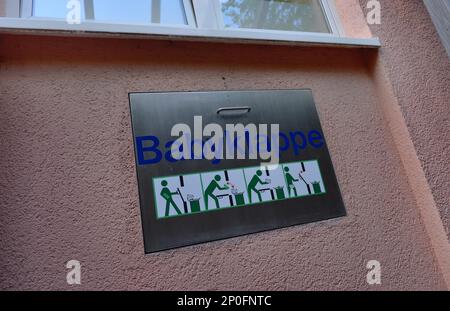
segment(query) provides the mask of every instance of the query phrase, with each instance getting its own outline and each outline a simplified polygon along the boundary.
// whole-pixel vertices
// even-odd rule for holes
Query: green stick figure
[[[205,204],[206,210],[208,210],[208,205],[209,197],[210,197],[214,200],[216,207],[216,208],[220,208],[218,198],[213,194],[216,189],[222,190],[226,190],[229,189],[225,184],[222,188],[218,183],[221,179],[221,175],[216,175],[212,181],[210,183],[206,189],[204,194]]]
[[[291,190],[293,190],[296,198],[298,196],[297,193],[296,186],[295,188],[294,182],[298,182],[299,180],[294,178],[289,172],[290,171],[289,167],[286,167],[284,168],[287,185],[289,196],[290,198],[291,196]]]
[[[167,187],[168,183],[165,179],[161,183],[161,184],[164,188],[162,189],[160,194],[166,201],[165,217],[168,217],[170,212],[170,206],[172,205],[179,216],[181,213],[181,211],[179,210],[172,197],[174,195],[178,195],[178,192],[171,192],[169,188]]]
[[[262,171],[260,170],[258,170],[254,176],[252,178],[249,184],[248,185],[247,189],[249,197],[249,202],[252,203],[252,194],[253,190],[257,195],[260,203],[261,201],[262,203],[262,196],[260,192],[256,187],[258,184],[265,185],[270,184],[267,182],[263,182],[260,178],[261,175],[262,177]]]

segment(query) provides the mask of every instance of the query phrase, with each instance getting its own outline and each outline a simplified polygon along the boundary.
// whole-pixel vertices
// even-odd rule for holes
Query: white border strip
[[[62,34],[73,33],[80,35],[96,36],[100,37],[104,34],[123,35],[138,35],[153,36],[174,37],[182,40],[187,38],[209,40],[220,39],[232,41],[237,40],[264,42],[283,42],[293,44],[311,44],[345,46],[366,47],[377,48],[381,46],[380,42],[378,38],[369,38],[365,39],[341,37],[331,34],[326,34],[302,32],[302,33],[286,31],[242,29],[198,29],[191,26],[178,26],[154,24],[148,24],[144,25],[136,24],[118,24],[89,21],[85,21],[78,25],[71,25],[62,20],[52,20],[35,18],[31,19],[9,18],[0,18],[0,32],[13,32],[20,30],[26,30],[31,31],[36,34],[51,32],[62,32]]]

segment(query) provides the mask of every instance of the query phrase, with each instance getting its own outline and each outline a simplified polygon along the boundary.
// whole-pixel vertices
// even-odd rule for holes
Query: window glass
[[[123,22],[136,23],[150,23],[151,10],[152,6],[152,0],[135,0],[131,1],[115,0],[94,0],[93,2],[94,14],[95,20],[103,21],[118,22],[125,23]]]
[[[121,0],[81,0],[82,17],[84,20],[85,12],[84,4],[93,6],[93,15],[95,20],[102,21],[124,23],[133,23],[142,24],[155,23],[170,24],[187,25],[187,21],[182,0],[131,0],[127,1]],[[33,16],[37,17],[58,18],[65,18],[69,10],[66,7],[68,0],[33,0]]]
[[[69,11],[67,8],[68,0],[33,0],[33,7],[32,16],[36,17],[49,18],[66,18]],[[80,1],[81,7],[82,18],[84,18],[84,1]]]
[[[181,24],[188,25],[185,13],[185,9],[182,0],[161,0],[161,24]]]
[[[294,31],[329,33],[331,32],[326,19],[323,9],[319,0],[221,0],[221,9],[223,16],[224,24],[226,28],[243,28],[264,29]]]

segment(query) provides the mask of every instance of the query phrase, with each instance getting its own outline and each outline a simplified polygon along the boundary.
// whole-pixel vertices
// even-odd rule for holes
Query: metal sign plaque
[[[268,230],[344,216],[346,212],[313,99],[311,90],[272,90],[268,91],[175,92],[167,93],[130,93],[130,104],[145,249],[147,253]],[[266,151],[280,150],[276,165],[269,165],[267,158],[261,159],[262,144],[255,148],[251,144],[250,129],[258,130],[265,124],[270,131],[259,133],[255,141],[265,136]],[[214,151],[214,157],[207,156],[207,146],[219,129],[223,129],[220,143],[211,144],[209,150]],[[245,128],[244,136],[229,135],[231,126]],[[175,125],[192,130],[188,137],[176,129]],[[270,145],[274,134],[278,139],[278,143]],[[179,141],[186,141],[185,145],[174,147]],[[173,153],[174,148],[180,152],[177,156]],[[199,138],[196,134],[200,131],[203,136]],[[253,150],[257,156],[251,156]]]

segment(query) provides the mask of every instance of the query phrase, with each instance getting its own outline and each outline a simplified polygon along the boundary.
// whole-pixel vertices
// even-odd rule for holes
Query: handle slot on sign
[[[224,107],[220,108],[217,110],[217,114],[220,115],[227,112],[236,113],[242,113],[240,114],[248,113],[251,111],[251,107],[245,106],[241,107]]]

